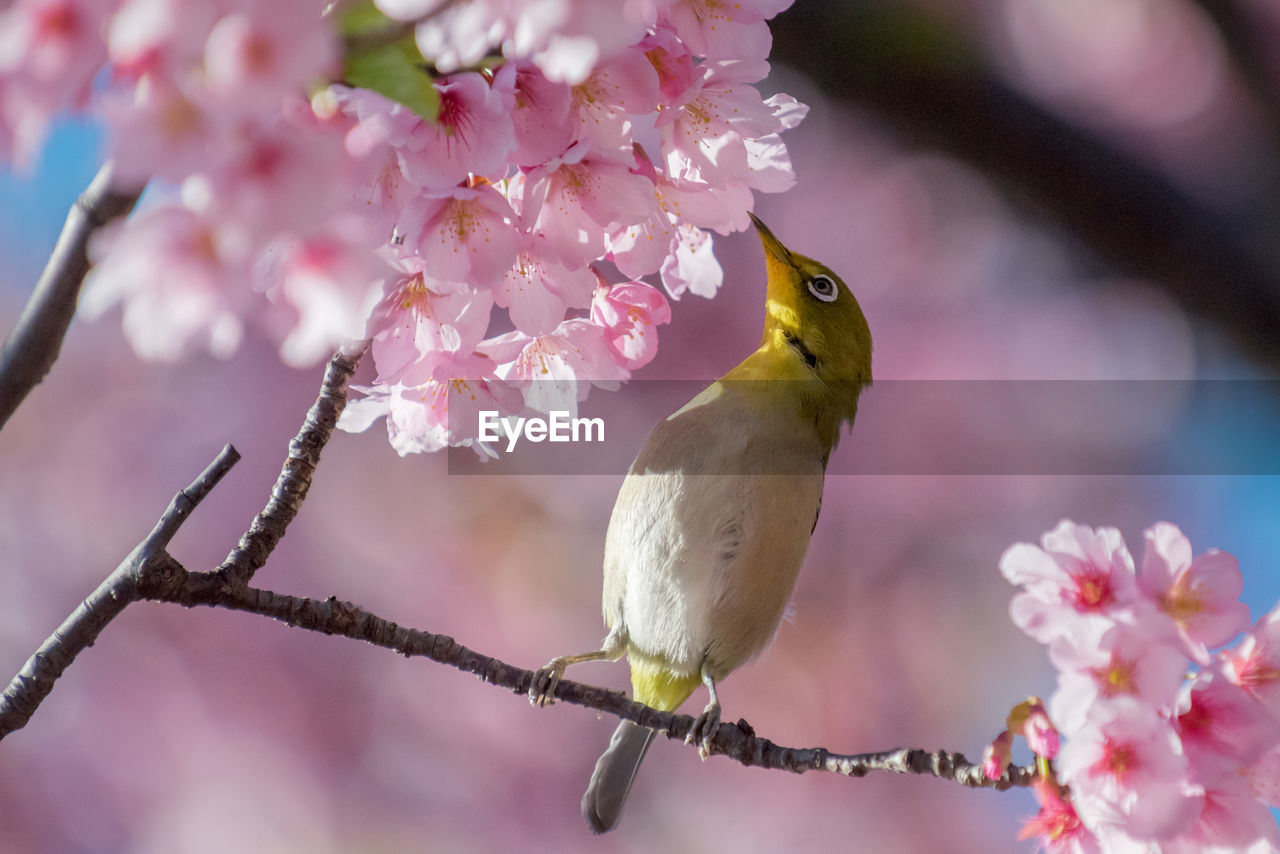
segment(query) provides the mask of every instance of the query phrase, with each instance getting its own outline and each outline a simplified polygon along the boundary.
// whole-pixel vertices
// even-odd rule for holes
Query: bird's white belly
[[[774,634],[790,598],[820,504],[823,471],[816,459],[808,472],[791,474],[693,475],[674,472],[631,474],[622,487],[606,544],[605,617],[611,627],[622,624],[632,649],[663,659],[674,672],[695,673],[706,661],[713,676],[721,677],[762,651]]]

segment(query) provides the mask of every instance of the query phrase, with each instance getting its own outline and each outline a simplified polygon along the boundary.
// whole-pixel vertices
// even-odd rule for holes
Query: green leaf
[[[439,111],[439,96],[426,69],[426,64],[412,37],[408,36],[389,44],[377,45],[365,50],[349,52],[344,61],[344,77],[351,85],[375,91],[405,106],[424,119],[435,122]]]
[[[347,38],[366,35],[388,29],[396,23],[384,15],[371,0],[358,0],[358,2],[346,4],[340,8],[337,20],[337,30],[340,35]]]

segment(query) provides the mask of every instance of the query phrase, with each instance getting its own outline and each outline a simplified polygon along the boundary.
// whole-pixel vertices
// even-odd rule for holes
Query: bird
[[[866,317],[849,287],[827,266],[787,249],[759,218],[750,214],[764,249],[766,280],[765,319],[761,344],[753,353],[653,428],[620,487],[605,537],[603,612],[608,633],[598,650],[555,658],[534,674],[528,696],[535,705],[547,705],[568,666],[587,661],[629,659],[633,699],[661,711],[675,711],[703,684],[710,698],[686,738],[707,759],[722,716],[716,684],[766,649],[783,618],[820,512],[827,462],[846,424],[852,426],[862,390],[871,383],[872,340]],[[613,829],[655,732],[624,719],[596,765],[582,802],[583,815],[594,833]]]

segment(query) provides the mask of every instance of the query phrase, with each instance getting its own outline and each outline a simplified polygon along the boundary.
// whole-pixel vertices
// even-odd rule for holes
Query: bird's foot
[[[705,761],[709,756],[712,741],[721,723],[721,713],[719,701],[713,701],[708,703],[701,714],[696,718],[685,739],[685,744],[697,744],[700,758]]]
[[[543,707],[554,703],[554,692],[562,677],[569,662],[564,656],[553,659],[545,666],[535,671],[528,692],[528,696],[531,704],[538,707]]]

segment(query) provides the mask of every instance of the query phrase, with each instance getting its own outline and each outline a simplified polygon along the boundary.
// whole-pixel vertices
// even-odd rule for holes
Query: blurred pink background
[[[29,725],[0,744],[0,853],[656,851],[1031,851],[1015,835],[1035,805],[1029,792],[970,791],[931,779],[766,773],[659,740],[646,761],[618,830],[591,838],[577,804],[614,721],[563,704],[544,710],[446,667],[228,612],[143,603],[129,608],[70,669]],[[1240,555],[1255,619],[1280,599],[1271,513],[1280,485],[1272,477],[933,477],[832,476],[790,617],[765,656],[723,683],[724,715],[783,745],[861,752],[903,746],[959,750],[976,759],[1015,702],[1054,689],[1044,650],[1012,627],[997,559],[1013,541],[1036,539],[1061,518],[1120,528],[1136,551],[1143,528],[1163,518],[1183,526],[1197,551],[1216,546]],[[766,84],[811,104],[808,120],[787,136],[799,182],[787,195],[760,199],[757,210],[786,244],[837,269],[860,297],[874,334],[876,379],[1059,379],[1271,377],[1182,310],[1156,283],[1114,274],[1060,232],[1028,216],[976,170],[932,150],[905,144],[873,117],[823,93],[799,71],[779,66]],[[170,551],[191,570],[216,566],[263,503],[322,373],[281,368],[269,343],[254,340],[226,363],[201,356],[176,365],[141,364],[128,351],[114,315],[97,325],[75,324],[53,373],[0,434],[0,673],[5,679],[149,530],[168,501],[229,441],[245,457],[184,527]],[[301,514],[255,583],[281,592],[351,600],[401,624],[451,635],[477,650],[529,668],[598,643],[602,537],[621,476],[449,477],[443,456],[398,459],[378,426],[363,435],[335,434]],[[1197,6],[1137,0],[904,4],[942,19],[1028,97],[1157,166],[1175,185],[1217,201],[1234,199],[1264,167],[1254,146],[1259,119]],[[764,276],[754,234],[716,239],[727,282],[716,299],[677,302],[658,357],[638,378],[714,379],[758,343]],[[69,201],[93,172],[92,130],[67,128],[36,176],[4,179],[0,201],[0,318],[12,325]],[[573,669],[570,678],[624,688],[626,666],[601,664]],[[822,16],[825,4],[802,0],[788,15]],[[605,413],[626,391],[591,398]],[[949,425],[937,423],[933,441],[946,443]]]

